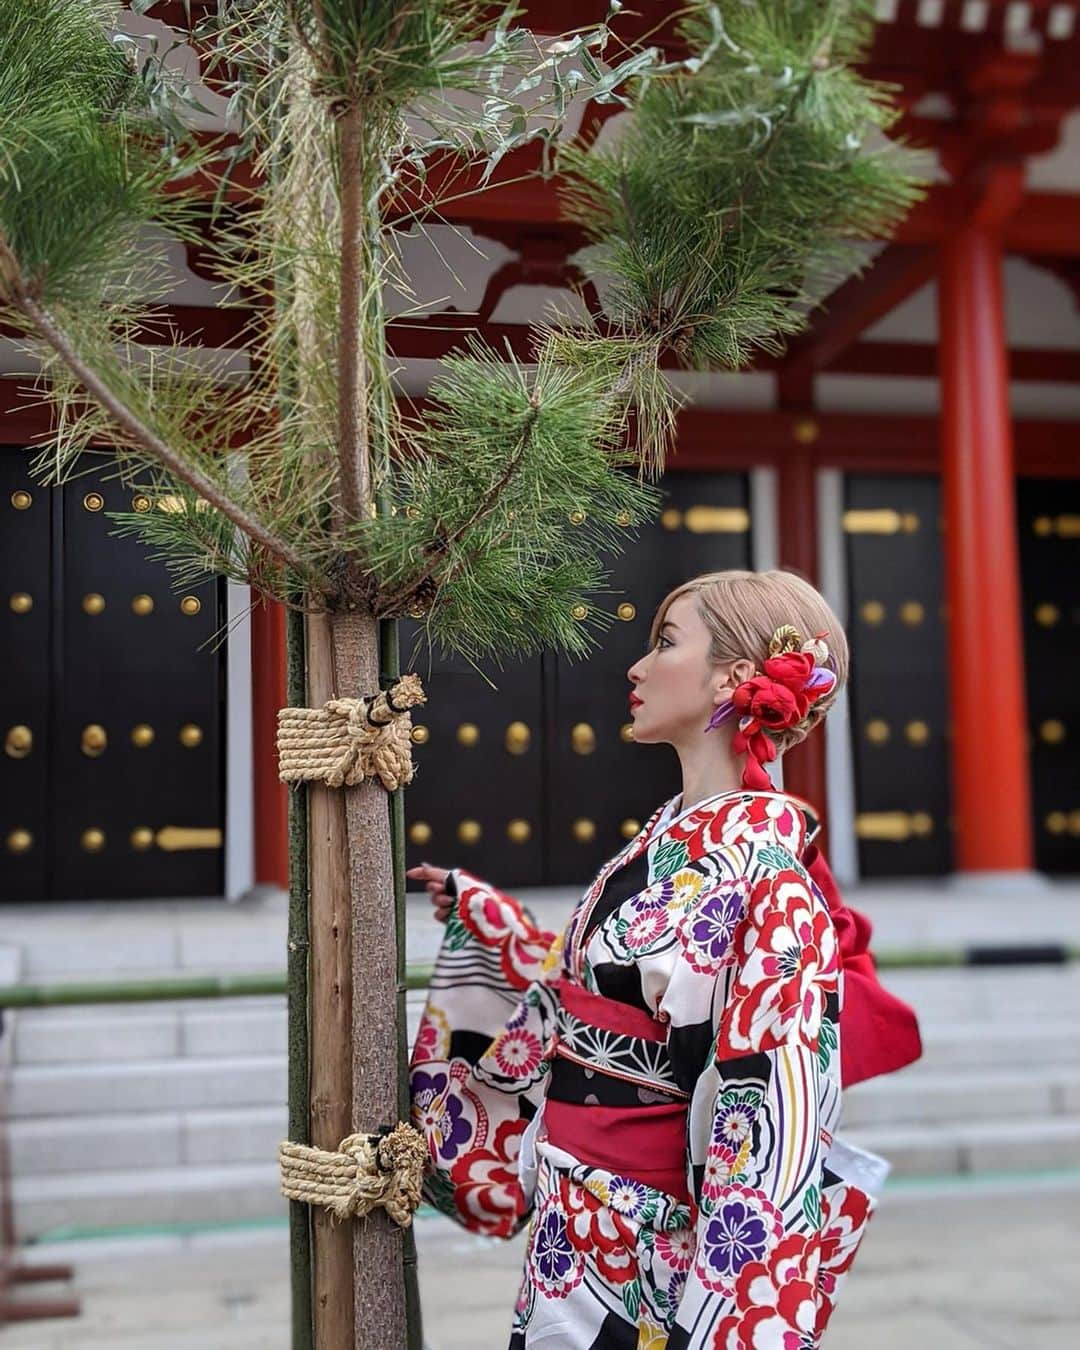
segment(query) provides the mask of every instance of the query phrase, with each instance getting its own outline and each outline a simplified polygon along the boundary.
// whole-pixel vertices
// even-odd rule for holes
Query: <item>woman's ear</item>
[[[716,688],[713,701],[718,705],[731,696],[732,691],[755,674],[755,665],[748,659],[741,658],[729,664],[723,674],[723,680]]]

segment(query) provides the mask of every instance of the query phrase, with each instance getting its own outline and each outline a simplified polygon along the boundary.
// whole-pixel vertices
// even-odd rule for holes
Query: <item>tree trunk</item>
[[[398,985],[399,945],[394,909],[395,885],[387,794],[379,782],[366,781],[352,788],[328,789],[312,784],[311,806],[312,1076],[312,1139],[319,1147],[334,1148],[345,1135],[395,1124],[399,1116]],[[314,1215],[314,1309],[316,1350],[406,1350],[407,1326],[404,1268],[406,1236],[381,1210],[363,1220],[334,1226],[324,1212]],[[309,693],[314,707],[331,697],[358,697],[380,689],[378,621],[358,609],[308,619]]]
[[[351,1047],[352,1025],[349,873],[343,791],[312,782],[309,790],[310,936],[311,945],[310,1016],[310,1132],[312,1145],[332,1151],[352,1130]],[[326,1209],[312,1207],[312,1268],[314,1343],[316,1350],[343,1350],[353,1344],[351,1223],[335,1225]],[[307,617],[308,698],[311,706],[319,706],[337,693],[330,615],[320,614]]]

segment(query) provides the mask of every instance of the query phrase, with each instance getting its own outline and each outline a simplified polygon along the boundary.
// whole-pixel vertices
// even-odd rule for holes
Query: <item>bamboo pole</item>
[[[287,956],[288,1026],[288,1139],[303,1144],[310,1143],[308,965],[310,952],[307,787],[298,783],[289,789],[289,899]],[[291,1350],[313,1350],[311,1213],[308,1206],[297,1201],[289,1201],[291,1312]],[[287,698],[290,706],[304,706],[306,698],[304,615],[294,608],[287,613]]]
[[[404,790],[400,788],[390,794],[389,804],[394,890],[394,910],[397,951],[396,974],[396,1009],[398,1076],[398,1115],[401,1120],[410,1120],[410,1098],[408,1076],[407,1006],[408,974],[406,962],[405,794]],[[408,1350],[423,1350],[422,1314],[418,1277],[418,1261],[414,1231],[411,1227],[402,1234],[402,1255]],[[384,688],[390,686],[401,674],[398,625],[394,619],[381,624],[381,663]]]

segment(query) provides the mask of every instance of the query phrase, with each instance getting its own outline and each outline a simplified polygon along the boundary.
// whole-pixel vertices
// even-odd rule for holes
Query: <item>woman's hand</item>
[[[446,881],[449,874],[448,869],[439,868],[427,863],[423,863],[417,867],[407,870],[406,875],[411,879],[424,882],[434,907],[434,916],[437,921],[445,923],[455,902],[445,889]]]

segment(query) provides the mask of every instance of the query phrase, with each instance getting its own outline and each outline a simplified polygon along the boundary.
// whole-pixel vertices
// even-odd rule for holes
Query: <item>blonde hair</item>
[[[661,602],[650,629],[650,648],[654,645],[670,604],[685,593],[698,595],[698,611],[711,637],[709,660],[714,664],[741,659],[750,660],[760,674],[769,655],[769,643],[775,631],[783,625],[792,625],[805,641],[825,632],[836,682],[832,691],[812,706],[806,719],[798,726],[772,734],[781,753],[802,741],[823,718],[848,679],[849,656],[847,640],[837,616],[819,592],[809,582],[792,572],[775,570],[759,572],[732,570],[702,574],[675,588]]]

